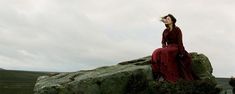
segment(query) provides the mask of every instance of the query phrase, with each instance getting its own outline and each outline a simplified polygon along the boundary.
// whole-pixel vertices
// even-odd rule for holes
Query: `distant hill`
[[[232,88],[229,84],[230,78],[216,78],[217,83],[219,87],[222,87],[224,91],[227,91],[227,93],[220,93],[223,94],[232,94]]]
[[[0,93],[3,94],[33,94],[33,89],[35,84],[38,77],[43,75],[47,75],[49,72],[45,73],[47,72],[39,72],[25,71],[9,70],[5,70],[1,68],[0,71]]]
[[[0,70],[4,70],[6,69],[0,68]]]

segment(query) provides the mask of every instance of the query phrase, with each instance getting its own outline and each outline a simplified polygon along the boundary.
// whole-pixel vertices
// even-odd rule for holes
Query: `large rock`
[[[213,69],[211,64],[208,58],[203,54],[198,54],[194,52],[193,53],[189,53],[191,54],[193,63],[192,64],[192,69],[195,74],[201,79],[210,79],[214,81],[215,81],[215,77],[212,75]]]
[[[156,93],[153,88],[152,84],[149,82],[153,82],[152,72],[151,68],[149,64],[151,57],[152,56],[149,56],[138,59],[119,63],[117,65],[101,67],[93,70],[83,70],[76,72],[61,73],[44,76],[39,77],[36,83],[34,88],[35,94],[152,94]],[[191,53],[193,62],[193,71],[202,79],[214,79],[214,76],[212,74],[212,68],[208,58],[204,55],[203,54]]]

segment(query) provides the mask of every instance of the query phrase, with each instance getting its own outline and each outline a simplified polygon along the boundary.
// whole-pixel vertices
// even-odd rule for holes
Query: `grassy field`
[[[45,72],[38,72],[22,71],[4,70],[0,70],[0,94],[33,94],[33,91],[34,85],[38,76],[45,75],[49,74]],[[231,91],[232,87],[228,84],[229,78],[218,78],[216,79],[218,83],[224,90]],[[226,93],[229,94],[231,93]]]
[[[33,94],[33,91],[34,85],[38,76],[45,75],[48,73],[38,72],[21,71],[7,70],[0,70],[0,94]]]
[[[226,90],[227,93],[221,93],[224,94],[232,94],[232,88],[229,84],[229,82],[230,78],[216,78],[217,84],[218,82],[219,87],[222,87],[224,91],[225,92]]]

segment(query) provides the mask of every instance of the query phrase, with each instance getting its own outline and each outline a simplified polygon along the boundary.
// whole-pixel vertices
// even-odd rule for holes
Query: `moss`
[[[216,87],[216,83],[215,83],[211,80],[206,79],[204,80],[187,81],[185,81],[181,80],[174,84],[164,81],[158,82],[152,82],[153,87],[156,91],[156,93],[154,94],[218,94],[223,90],[220,88]]]

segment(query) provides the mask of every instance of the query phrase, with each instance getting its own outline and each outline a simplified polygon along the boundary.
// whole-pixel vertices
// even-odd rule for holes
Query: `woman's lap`
[[[178,48],[173,46],[174,47],[159,48],[154,51],[152,55],[152,62],[154,63],[158,63],[154,65],[152,65],[153,69],[156,73],[156,71],[162,72],[161,73],[164,77],[167,80],[171,80],[175,81],[178,77],[179,76],[178,73],[179,72],[177,67],[177,63],[176,56],[178,52]]]

